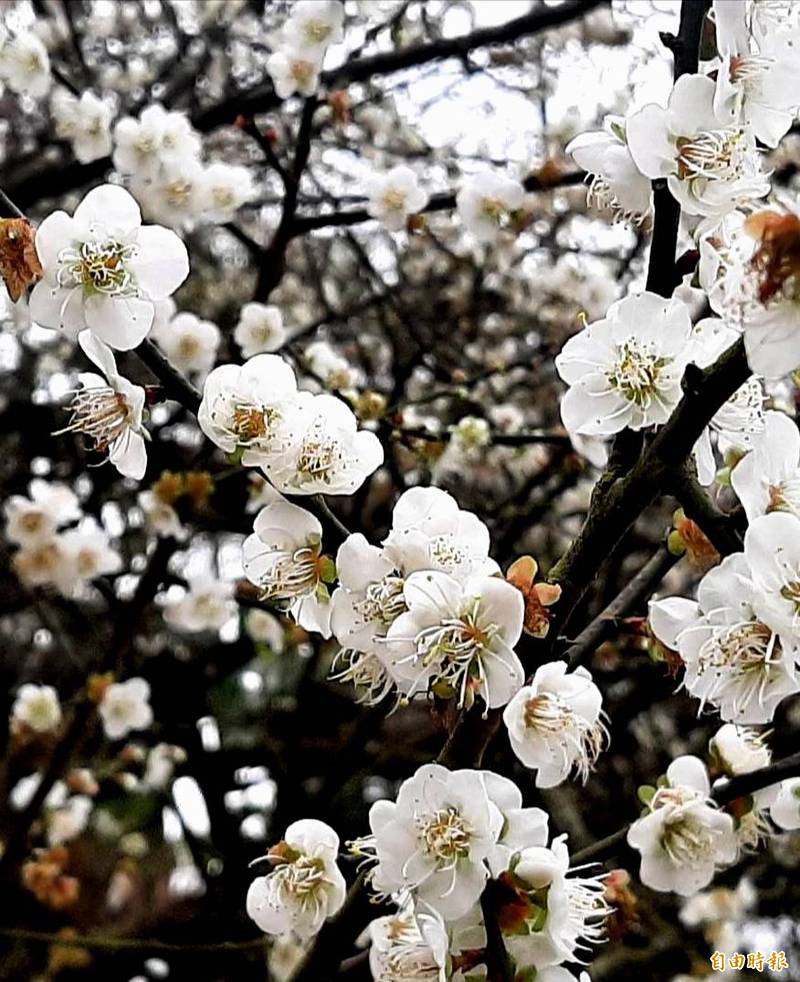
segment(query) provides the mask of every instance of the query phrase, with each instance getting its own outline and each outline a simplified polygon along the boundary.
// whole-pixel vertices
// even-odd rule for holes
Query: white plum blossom
[[[549,847],[545,843],[529,846],[521,851],[512,864],[513,884],[526,897],[528,908],[519,910],[521,925],[505,937],[507,946],[518,966],[536,966],[536,979],[571,980],[572,975],[562,976],[555,969],[560,962],[580,960],[588,951],[588,944],[602,940],[605,920],[611,910],[604,898],[604,876],[581,876],[570,870],[570,859],[565,834],[553,840]]]
[[[782,830],[792,831],[800,828],[800,778],[790,778],[780,783],[777,795],[770,809],[770,816],[775,824]]]
[[[766,766],[771,762],[771,753],[764,740],[763,734],[751,728],[739,726],[726,722],[714,735],[709,742],[709,748],[726,774],[730,776],[747,773]]]
[[[750,522],[761,516],[774,511],[787,512],[800,518],[800,433],[795,422],[783,413],[770,411],[765,414],[765,425],[763,433],[756,441],[751,451],[738,462],[731,472],[731,484],[741,503]]]
[[[164,610],[164,619],[170,626],[179,631],[190,633],[196,633],[206,631],[218,631],[237,614],[237,606],[233,598],[234,586],[232,582],[207,575],[194,577],[189,580],[188,589],[181,598],[168,603]]]
[[[210,163],[204,170],[199,205],[201,216],[206,221],[221,223],[231,221],[239,207],[254,198],[256,191],[251,172],[247,167],[227,164],[223,162]]]
[[[118,552],[110,546],[107,532],[100,527],[94,517],[86,517],[78,527],[63,532],[60,537],[60,545],[65,557],[65,569],[63,575],[62,591],[67,594],[79,584],[90,581],[100,576],[119,572],[123,567],[122,559]]]
[[[451,428],[451,441],[450,445],[456,452],[471,457],[479,457],[483,449],[491,444],[491,430],[488,420],[474,416],[464,416]]]
[[[47,50],[41,40],[31,31],[27,30],[21,33],[4,36],[0,31],[0,78],[13,92],[33,98],[40,98],[47,94],[52,84],[51,65]]]
[[[216,360],[221,338],[221,333],[217,325],[210,321],[201,319],[191,312],[182,312],[177,314],[165,325],[153,330],[152,336],[173,366],[185,373],[204,375],[211,370]]]
[[[471,704],[475,694],[480,695],[489,709],[505,705],[522,685],[524,678],[522,666],[513,649],[522,634],[524,603],[521,592],[501,578],[475,575],[462,582],[447,574],[435,571],[418,571],[404,581],[403,595],[407,610],[395,618],[388,630],[385,643],[390,670],[401,691],[409,697],[433,687],[438,692],[455,697],[459,706]]]
[[[587,172],[589,183],[587,202],[596,204],[598,208],[611,210],[615,218],[638,225],[644,221],[652,209],[652,192],[650,180],[641,173],[634,162],[625,140],[625,119],[610,115],[605,117],[602,130],[583,133],[568,143],[565,153],[571,154],[576,163]]]
[[[186,247],[172,231],[159,226],[142,226],[139,207],[127,191],[113,185],[104,185],[88,193],[70,218],[64,211],[51,212],[36,231],[36,249],[43,268],[43,279],[34,287],[30,300],[31,318],[40,325],[64,330],[73,337],[87,328],[99,339],[113,348],[127,350],[139,344],[149,332],[154,318],[154,302],[167,298],[183,281],[190,271]]]
[[[504,230],[510,226],[514,213],[521,209],[525,200],[525,190],[518,181],[493,171],[485,170],[467,178],[456,196],[457,210],[465,229],[479,242],[490,243],[498,241]]]
[[[124,476],[139,480],[144,476],[147,464],[146,441],[149,435],[143,424],[145,393],[143,388],[130,382],[117,372],[113,351],[89,330],[80,332],[78,340],[83,352],[103,373],[103,377],[88,373],[82,375],[83,387],[76,392],[70,405],[70,422],[59,433],[75,432],[87,436],[94,451],[106,455],[113,466]]]
[[[61,724],[62,712],[57,690],[53,686],[27,683],[20,687],[15,698],[11,711],[11,718],[13,722],[24,725],[34,732],[39,734],[53,731]]]
[[[183,113],[166,111],[160,104],[153,104],[144,109],[137,120],[132,117],[124,117],[117,122],[114,129],[114,139],[115,147],[112,159],[117,170],[123,174],[136,176],[141,181],[155,177],[162,166],[199,158],[201,146],[200,138]]]
[[[339,911],[345,899],[346,884],[336,862],[339,849],[339,838],[335,831],[323,822],[312,819],[304,819],[293,823],[287,828],[283,840],[271,849],[265,858],[274,867],[270,873],[253,881],[248,891],[246,905],[248,914],[262,931],[273,936],[293,935],[302,940],[309,940],[319,931],[325,921]]]
[[[449,922],[464,916],[478,900],[489,875],[487,863],[495,853],[503,830],[504,818],[500,808],[490,799],[481,772],[470,770],[451,771],[437,764],[424,765],[401,785],[396,802],[380,800],[370,808],[369,819],[378,864],[371,874],[374,888],[387,894],[410,890],[418,903],[428,906]]]
[[[374,919],[369,926],[369,964],[374,982],[448,982],[449,976],[448,970],[449,940],[443,923],[435,914],[422,910],[416,911],[412,904],[408,904],[395,914]]]
[[[500,571],[497,563],[489,558],[490,536],[487,526],[473,513],[460,509],[455,499],[444,490],[434,487],[416,487],[405,491],[397,501],[393,510],[391,529],[384,543],[387,556],[406,574],[421,570],[435,570],[459,577],[480,573],[492,575]]]
[[[370,180],[367,189],[368,196],[367,211],[370,216],[379,220],[391,231],[400,231],[405,227],[408,217],[421,211],[427,203],[429,196],[420,186],[416,173],[405,165],[398,165],[384,174],[377,175]]]
[[[758,724],[770,721],[779,702],[800,689],[796,679],[797,641],[791,634],[778,634],[762,619],[763,601],[748,555],[737,553],[727,557],[703,577],[697,590],[698,602],[677,597],[649,602],[649,620],[653,632],[662,643],[679,652],[686,669],[683,684],[693,696],[718,708],[723,720],[744,724]]]
[[[341,42],[343,35],[344,7],[340,0],[299,0],[290,8],[290,16],[284,23],[281,34],[286,43],[298,51],[303,51],[321,58],[329,45]]]
[[[627,842],[641,854],[640,879],[646,885],[658,891],[672,891],[684,896],[689,896],[707,886],[719,868],[733,863],[737,856],[738,846],[732,817],[718,809],[710,797],[710,785],[705,765],[697,757],[683,756],[674,760],[667,770],[667,785],[658,787],[650,799],[646,814],[631,825],[627,835]]]
[[[244,357],[248,358],[261,353],[275,352],[281,348],[288,338],[280,309],[273,305],[266,305],[251,301],[242,307],[233,335],[235,341],[240,348]]]
[[[12,564],[14,571],[21,581],[29,586],[54,586],[59,589],[65,583],[68,570],[67,555],[60,542],[60,536],[56,535],[50,538],[24,545],[13,555]]]
[[[796,119],[800,101],[800,67],[797,63],[796,52],[772,47],[773,31],[763,33],[757,43],[748,30],[745,0],[714,0],[713,6],[716,25],[717,46],[723,60],[717,72],[714,106],[718,118],[748,125],[758,140],[769,147],[776,147]],[[754,3],[753,7],[766,6]]]
[[[311,372],[329,389],[344,389],[354,384],[355,376],[354,370],[350,363],[326,341],[320,340],[308,345],[304,352],[304,357]]]
[[[308,393],[298,393],[295,375],[288,363],[276,355],[264,354],[250,358],[243,366],[223,365],[213,370],[205,380],[202,400],[198,413],[198,422],[205,435],[228,454],[242,450],[241,460],[244,466],[264,465],[267,460],[298,445],[311,414],[312,396]]]
[[[163,164],[153,179],[145,182],[135,175],[131,180],[131,186],[144,211],[150,218],[172,228],[192,227],[202,218],[201,205],[203,199],[205,170],[199,159],[187,157]]]
[[[794,638],[800,637],[800,518],[786,512],[772,512],[751,522],[745,534],[744,549],[752,571],[753,582],[757,591],[757,608],[764,621],[777,631]]]
[[[626,138],[631,155],[640,172],[651,179],[666,178],[670,191],[689,215],[721,216],[735,208],[739,202],[761,197],[769,192],[769,182],[763,172],[753,133],[748,128],[716,115],[714,106],[715,84],[707,75],[687,74],[678,79],[671,92],[666,109],[656,104],[648,104],[626,119]]]
[[[766,735],[751,728],[728,723],[722,726],[709,742],[709,749],[714,760],[727,777],[750,773],[771,764],[772,756],[766,741]],[[778,785],[772,785],[754,792],[744,800],[750,805],[737,810],[736,836],[741,848],[746,849],[755,849],[772,831],[766,816],[778,793]]]
[[[141,730],[149,728],[153,721],[153,714],[150,705],[150,687],[146,680],[140,677],[134,677],[122,682],[110,684],[105,690],[98,709],[106,736],[112,740],[122,739],[134,730]]]
[[[361,533],[351,533],[338,549],[336,567],[339,584],[331,599],[331,630],[341,647],[335,665],[337,673],[334,677],[354,683],[361,700],[371,703],[378,703],[393,687],[384,639],[389,628],[398,615],[406,610],[403,573],[384,549],[369,543]]]
[[[41,478],[34,478],[29,485],[29,498],[17,494],[9,496],[4,505],[6,520],[5,534],[9,541],[21,547],[44,542],[52,538],[58,528],[78,520],[82,514],[78,499],[72,490],[62,483],[47,481]]]
[[[536,787],[553,787],[563,782],[573,770],[585,781],[607,738],[607,732],[602,720],[602,697],[588,670],[580,666],[568,674],[566,661],[555,661],[539,666],[530,683],[519,690],[505,708],[503,717],[514,753],[525,766],[536,770]]]
[[[276,501],[259,512],[254,523],[254,533],[244,541],[242,559],[245,574],[249,580],[260,588],[262,599],[285,603],[296,622],[306,630],[319,632],[323,637],[330,637],[331,604],[325,582],[334,579],[333,562],[321,552],[322,527],[317,518],[304,509],[284,501]]]
[[[247,611],[244,622],[246,631],[251,640],[259,644],[265,644],[276,653],[280,653],[284,648],[285,643],[284,628],[279,618],[267,610],[254,608]]]
[[[305,495],[320,493],[334,495],[354,493],[383,462],[384,456],[383,446],[375,434],[366,430],[359,430],[357,418],[345,402],[331,395],[323,394],[312,397],[307,416],[308,422],[297,440],[284,450],[268,457],[262,466],[273,485],[282,493]],[[263,355],[258,358],[276,358],[277,356]],[[295,422],[300,417],[295,413]]]
[[[110,126],[114,114],[111,105],[87,90],[78,98],[69,93],[59,91],[53,100],[53,109],[56,125],[56,133],[59,137],[70,141],[77,160],[83,164],[108,156],[112,148],[112,143]]]
[[[287,99],[296,94],[307,97],[315,93],[319,84],[320,62],[314,54],[308,54],[302,50],[287,48],[271,54],[266,63],[266,69],[272,79],[276,94],[281,99]]]
[[[667,300],[653,293],[646,292],[618,301],[610,307],[606,317],[589,325],[567,341],[555,361],[558,374],[570,386],[561,403],[561,415],[568,432],[583,437],[607,437],[627,427],[636,430],[665,422],[682,396],[681,379],[692,352],[690,343],[692,328],[688,310],[683,302],[675,298]]]

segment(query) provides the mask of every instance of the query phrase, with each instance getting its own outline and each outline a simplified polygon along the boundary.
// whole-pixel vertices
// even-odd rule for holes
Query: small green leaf
[[[637,796],[642,803],[649,805],[656,792],[656,788],[650,785],[643,785],[638,787],[637,792]]]
[[[334,560],[328,556],[322,556],[319,563],[320,577],[324,583],[331,584],[336,580],[337,572]]]

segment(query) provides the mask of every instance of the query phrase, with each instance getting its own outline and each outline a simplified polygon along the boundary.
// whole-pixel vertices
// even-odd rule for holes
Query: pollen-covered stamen
[[[795,478],[783,481],[776,485],[771,485],[768,489],[769,499],[766,512],[783,511],[800,516],[800,479]]]
[[[382,202],[388,211],[399,211],[404,209],[406,204],[406,193],[396,188],[389,188],[383,194],[381,198]]]
[[[458,861],[469,857],[470,844],[472,832],[471,828],[456,808],[447,807],[428,814],[417,815],[415,821],[417,837],[423,851],[436,862],[440,869],[451,869]]]
[[[330,480],[331,474],[337,467],[342,460],[344,455],[342,447],[338,440],[324,432],[322,424],[316,424],[303,440],[296,462],[296,469],[299,474],[308,478],[320,479],[326,482]]]
[[[487,219],[500,226],[505,218],[508,214],[508,210],[502,199],[496,197],[486,196],[481,199],[480,208],[482,215]]]
[[[469,554],[466,548],[458,544],[452,535],[443,534],[432,539],[428,547],[429,554],[436,567],[446,572],[455,572],[466,563],[469,558]]]
[[[407,610],[403,591],[404,581],[401,577],[394,575],[388,575],[379,581],[368,585],[366,589],[364,598],[354,602],[353,607],[360,619],[365,623],[376,623],[386,627],[390,626],[399,615]]]
[[[545,739],[558,742],[564,761],[573,765],[580,778],[585,781],[591,768],[596,761],[608,738],[608,732],[602,722],[592,723],[577,714],[563,698],[553,693],[541,693],[526,702],[524,709],[524,721],[527,728],[541,734]]]
[[[56,280],[61,287],[82,286],[86,293],[98,293],[111,297],[137,297],[139,292],[132,275],[126,264],[137,255],[138,247],[134,244],[123,244],[115,240],[97,241],[91,240],[63,249],[58,255],[59,267]]]
[[[335,681],[348,682],[356,688],[356,702],[373,706],[383,700],[393,686],[393,681],[376,655],[372,653],[345,648],[341,648],[334,657],[330,678]]]
[[[485,681],[485,674],[481,662],[499,631],[499,627],[492,623],[480,623],[481,607],[479,598],[474,598],[459,617],[448,618],[419,632],[415,639],[416,650],[415,661],[419,661],[425,668],[436,666],[435,681],[457,692],[459,705],[464,705],[469,678],[473,675]]]
[[[245,403],[237,403],[234,407],[230,427],[240,445],[244,446],[269,436],[271,431],[280,418],[278,411],[273,408],[267,408]]]
[[[715,841],[719,833],[690,813],[679,813],[673,818],[669,818],[665,824],[661,838],[661,846],[676,866],[687,866],[712,857],[715,852]]]
[[[262,599],[268,600],[293,599],[314,593],[320,583],[323,558],[320,554],[319,546],[304,546],[294,550],[273,550],[272,554],[275,559],[259,583],[262,591]]]
[[[671,384],[670,380],[664,378],[664,370],[669,365],[671,360],[658,355],[652,344],[632,338],[617,346],[618,354],[617,361],[607,375],[608,382],[621,392],[626,399],[643,409],[647,409],[654,401],[659,401],[661,390]]]
[[[766,56],[751,54],[746,55],[738,55],[731,58],[729,65],[729,78],[732,83],[741,83],[745,85],[761,79],[765,71],[775,63],[774,59]]]
[[[723,128],[716,130],[701,131],[690,138],[678,138],[677,143],[678,154],[677,159],[678,179],[690,181],[700,178],[711,180],[733,181],[745,172],[747,161],[747,152],[743,131],[737,129]]]
[[[637,212],[624,208],[608,181],[600,175],[594,174],[589,174],[586,179],[588,183],[587,198],[587,205],[595,207],[599,210],[608,210],[612,212],[614,221],[630,222],[640,226],[646,218],[645,213]]]
[[[291,64],[291,76],[300,86],[308,84],[311,80],[316,71],[316,67],[312,62],[301,59],[294,59]]]
[[[318,45],[326,42],[332,32],[332,28],[329,23],[321,19],[311,18],[305,22],[304,29],[304,33],[306,40],[309,45]]]
[[[758,621],[751,621],[725,627],[704,642],[699,651],[699,660],[701,671],[725,669],[740,676],[756,673],[768,672],[770,665],[778,663],[781,657],[780,641],[770,628]],[[721,681],[724,682],[724,674],[718,673]]]
[[[56,436],[71,432],[82,433],[90,438],[93,448],[99,452],[104,452],[125,434],[126,430],[131,426],[132,409],[125,396],[108,386],[85,388],[77,392],[70,407],[71,415],[69,425],[54,433]]]

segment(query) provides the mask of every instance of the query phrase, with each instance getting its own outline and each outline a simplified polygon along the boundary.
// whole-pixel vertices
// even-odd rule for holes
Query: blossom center
[[[387,627],[392,624],[399,615],[407,610],[403,592],[404,582],[401,577],[394,575],[388,575],[379,581],[368,585],[366,589],[364,598],[357,601],[353,605],[356,611],[365,622],[376,622]]]
[[[746,155],[742,130],[724,128],[722,129],[701,131],[691,137],[682,137],[677,140],[677,172],[679,179],[690,181],[700,178],[727,181],[733,180],[742,174]]]
[[[692,814],[679,814],[666,821],[662,834],[661,841],[662,847],[672,862],[678,867],[692,865],[714,855],[715,832]]]
[[[439,867],[450,868],[460,860],[469,857],[471,829],[456,808],[451,806],[438,810],[431,815],[418,816],[415,821],[418,838],[425,853],[434,859]]]
[[[406,196],[404,192],[396,188],[388,188],[382,196],[383,205],[389,210],[394,211],[399,211],[404,209],[406,201]]]
[[[81,390],[76,394],[70,407],[71,415],[69,425],[53,435],[58,435],[71,432],[82,433],[90,439],[93,449],[101,453],[106,451],[122,437],[131,426],[133,413],[132,408],[125,396],[108,386],[99,386]]]
[[[318,547],[305,546],[294,550],[276,550],[274,554],[276,558],[261,582],[263,599],[296,598],[315,592],[320,581],[322,558]]]
[[[304,26],[304,33],[307,44],[316,45],[321,44],[327,40],[332,31],[331,26],[323,20],[319,19],[309,19]]]
[[[663,370],[671,363],[671,359],[659,356],[653,348],[652,344],[632,338],[618,346],[617,361],[607,374],[608,381],[615,388],[629,401],[634,403],[641,408],[647,408],[657,396],[664,383],[662,376]]]
[[[23,529],[29,533],[36,533],[43,527],[44,521],[44,514],[37,511],[32,511],[25,514],[21,519],[20,523]]]
[[[239,443],[244,445],[267,436],[279,417],[277,410],[269,408],[263,408],[248,404],[237,404],[234,408],[232,418],[231,429],[238,439]]]
[[[305,855],[301,855],[292,861],[279,865],[273,874],[277,882],[279,890],[284,891],[294,898],[303,899],[308,899],[316,893],[324,882],[325,876],[324,864],[321,859]]]
[[[139,292],[126,264],[137,255],[137,246],[126,245],[112,239],[102,241],[88,241],[63,249],[58,255],[59,267],[57,278],[59,286],[66,287],[82,286],[86,294],[99,294],[111,297],[136,297]]]
[[[298,59],[291,62],[291,77],[300,85],[305,85],[310,82],[315,72],[315,67],[313,63],[305,60]]]

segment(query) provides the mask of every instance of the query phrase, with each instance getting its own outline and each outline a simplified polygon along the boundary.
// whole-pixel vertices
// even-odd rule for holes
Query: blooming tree
[[[789,0],[676,0],[653,6],[595,0],[503,4],[333,0],[38,4],[15,0],[0,11],[0,95],[9,124],[0,132],[0,351],[6,706],[0,791],[3,978],[123,978],[543,982],[647,976],[686,979],[769,942],[777,966],[800,951],[787,932],[797,893],[791,858],[800,824],[800,436],[795,418],[800,360],[800,186],[797,181],[800,7]]]

